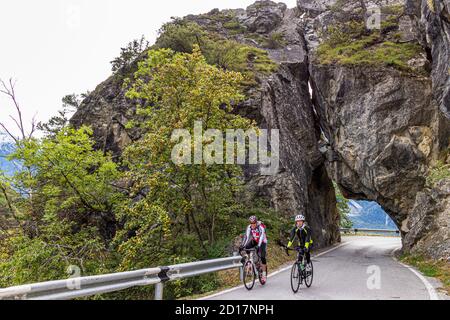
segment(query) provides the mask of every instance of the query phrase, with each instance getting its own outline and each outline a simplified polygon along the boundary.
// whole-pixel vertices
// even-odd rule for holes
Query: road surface
[[[436,292],[430,282],[419,274],[406,266],[393,259],[392,253],[401,247],[401,238],[389,237],[344,237],[341,245],[335,249],[326,251],[319,256],[313,257],[314,271],[314,281],[311,288],[302,287],[297,294],[293,293],[290,286],[290,268],[270,276],[267,283],[263,288],[258,282],[250,293],[242,286],[203,299],[219,300],[318,300],[342,299],[347,300],[425,300],[437,298]]]

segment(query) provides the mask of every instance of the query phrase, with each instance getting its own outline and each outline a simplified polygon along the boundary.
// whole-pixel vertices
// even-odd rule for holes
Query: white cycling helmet
[[[297,215],[295,218],[296,223],[298,221],[306,221],[305,217],[302,215]]]

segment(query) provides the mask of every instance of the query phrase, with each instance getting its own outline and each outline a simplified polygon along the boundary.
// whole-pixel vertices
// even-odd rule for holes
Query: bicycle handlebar
[[[281,245],[280,243],[280,246],[284,248],[287,255],[290,256],[289,253],[289,251],[295,251],[299,252],[304,250],[304,248],[302,247],[297,247],[299,246],[292,248],[290,248],[285,245]]]
[[[247,252],[252,251],[250,252],[255,252],[259,260],[261,259],[261,256],[259,250],[256,250],[256,248],[244,249],[246,248],[240,248],[240,249],[239,253],[242,254],[240,253],[245,252],[247,254],[248,254]]]

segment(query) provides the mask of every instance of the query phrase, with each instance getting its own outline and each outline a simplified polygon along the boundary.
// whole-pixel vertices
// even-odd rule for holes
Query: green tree
[[[62,109],[58,111],[58,115],[51,117],[47,122],[43,123],[42,122],[38,123],[37,128],[42,131],[47,135],[54,135],[69,124],[69,119],[72,114],[77,111],[81,104],[82,100],[86,98],[90,93],[88,92],[79,95],[77,94],[73,94],[67,95],[62,98]]]
[[[148,49],[149,43],[143,35],[140,39],[136,39],[130,42],[126,47],[122,48],[119,57],[115,58],[111,63],[112,67],[112,71],[115,73],[122,69],[130,66],[144,51]]]
[[[350,220],[349,216],[350,210],[349,204],[349,200],[345,198],[340,190],[338,185],[334,182],[335,192],[336,190],[337,208],[340,215],[340,226],[343,228],[352,228],[354,223]]]
[[[243,99],[241,88],[242,74],[235,72],[222,70],[208,64],[196,45],[191,53],[176,53],[169,49],[150,51],[147,59],[140,63],[127,97],[145,102],[138,106],[138,112],[145,120],[138,124],[145,132],[143,138],[129,147],[124,154],[124,163],[129,169],[127,176],[133,187],[133,195],[138,199],[123,219],[127,221],[127,230],[123,233],[132,234],[121,246],[128,252],[134,252],[133,256],[128,255],[123,264],[128,265],[144,261],[149,262],[158,257],[155,252],[166,252],[165,259],[172,257],[186,257],[193,259],[209,256],[219,239],[232,238],[226,228],[234,223],[234,215],[238,214],[241,208],[237,199],[242,188],[241,169],[236,165],[197,165],[175,164],[172,160],[172,150],[179,141],[172,140],[173,129],[186,129],[193,135],[195,121],[202,121],[204,130],[211,128],[217,129],[223,132],[227,129],[248,129],[254,125],[251,121],[232,113],[237,103]],[[152,235],[160,241],[153,242],[148,238]]]
[[[14,218],[15,224],[9,226],[3,233],[4,240],[1,245],[0,285],[22,284],[27,282],[57,279],[65,276],[67,266],[76,265],[83,274],[97,273],[105,267],[109,253],[108,242],[114,237],[116,230],[115,211],[126,203],[126,198],[115,185],[120,180],[121,174],[109,155],[105,155],[100,151],[93,151],[92,129],[84,127],[78,130],[66,127],[50,138],[19,140],[15,152],[9,157],[22,163],[22,168],[11,178],[4,177],[0,183],[2,187],[3,201],[8,203],[9,212]]]

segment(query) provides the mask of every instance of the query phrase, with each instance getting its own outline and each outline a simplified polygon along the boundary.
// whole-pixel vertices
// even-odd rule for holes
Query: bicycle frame
[[[305,264],[306,258],[306,251],[301,247],[296,247],[292,249],[292,248],[285,247],[286,252],[289,257],[289,255],[288,251],[296,251],[297,253],[297,262],[301,262],[304,264]]]
[[[246,261],[252,261],[252,263],[257,267],[256,269],[258,273],[259,271],[261,260],[261,258],[259,252],[254,248],[251,249],[242,249],[241,253],[244,252],[246,256]],[[255,255],[258,258],[256,259],[255,260]]]

